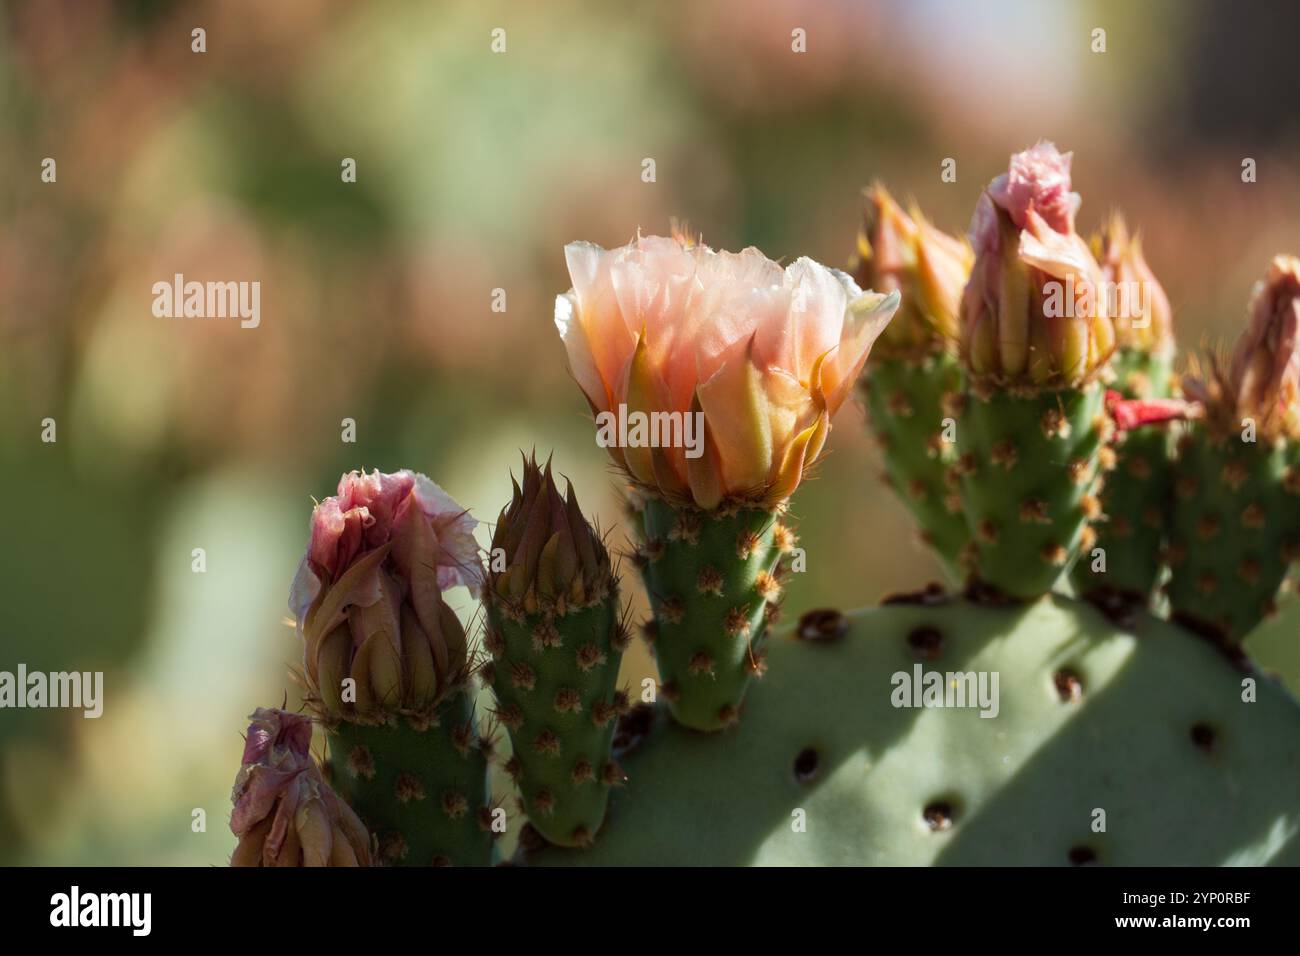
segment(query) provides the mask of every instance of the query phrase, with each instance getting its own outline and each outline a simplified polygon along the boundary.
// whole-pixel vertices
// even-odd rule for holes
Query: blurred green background
[[[614,483],[551,323],[553,297],[568,287],[561,245],[579,237],[611,246],[684,218],[713,245],[846,264],[860,216],[859,188],[877,176],[951,231],[963,231],[980,189],[1013,152],[1044,136],[1073,151],[1085,232],[1118,205],[1143,232],[1148,257],[1169,291],[1185,348],[1211,347],[1236,335],[1251,286],[1275,251],[1300,252],[1300,127],[1291,41],[1300,22],[1295,6],[1196,2],[1103,3],[714,0],[657,3],[291,0],[196,3],[41,1],[3,4],[0,49],[0,669],[104,670],[106,709],[98,721],[67,711],[0,710],[0,863],[224,863],[229,854],[228,799],[249,711],[298,699],[285,673],[300,651],[284,606],[313,505],[349,467],[423,470],[488,522],[506,501],[520,448],[548,453],[621,542]],[[939,566],[914,544],[906,515],[883,488],[858,407],[842,410],[825,460],[794,502],[809,569],[791,582],[787,609],[861,605],[940,576]],[[261,326],[153,317],[151,285],[180,271],[188,279],[261,281]],[[1299,610],[1291,603],[1250,644],[1263,663],[1300,688]],[[628,682],[652,672],[639,644],[625,664]],[[476,608],[462,590],[450,596],[468,622]],[[1257,161],[1258,183],[1241,183],[1243,158]],[[357,183],[340,181],[343,158],[356,159]],[[207,573],[191,572],[192,549],[206,549]],[[356,444],[340,441],[342,419],[356,420]],[[191,52],[193,28],[205,28],[207,53]],[[943,159],[957,160],[957,182],[940,181]],[[57,443],[40,441],[44,418],[56,420]],[[44,158],[57,160],[57,182],[41,182]],[[506,290],[506,312],[491,311],[493,289]],[[1106,30],[1106,52],[1092,53],[1094,28]],[[805,30],[807,53],[791,51],[794,29]],[[656,182],[642,181],[643,159],[655,159]],[[193,810],[206,811],[206,833],[192,830]],[[505,53],[490,49],[496,27],[505,31]]]

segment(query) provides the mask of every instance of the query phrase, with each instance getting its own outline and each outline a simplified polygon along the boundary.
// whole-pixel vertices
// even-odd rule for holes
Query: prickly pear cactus
[[[1174,615],[1196,627],[1207,628],[1234,647],[1275,608],[1274,600],[1290,564],[1300,552],[1300,448],[1293,442],[1261,444],[1241,441],[1238,435],[1215,434],[1205,427],[1196,427],[1180,441],[1175,483],[1176,504],[1170,525],[1171,578],[1166,588]]]
[[[476,731],[470,695],[462,691],[450,695],[431,721],[399,719],[389,724],[366,724],[343,719],[327,728],[330,780],[336,791],[359,813],[377,840],[380,861],[389,865],[488,865],[492,860],[491,818],[487,790],[487,766]]]
[[[899,311],[881,335],[859,387],[884,460],[888,479],[916,520],[921,538],[939,555],[955,578],[960,576],[959,562],[970,536],[950,470],[955,454],[952,435],[944,435],[948,401],[961,391],[961,376],[956,354],[957,311],[971,265],[970,247],[930,225],[915,207],[906,214],[879,183],[867,190],[863,222],[850,270],[861,287],[902,293]]]
[[[1165,514],[1172,489],[1171,438],[1168,426],[1153,425],[1116,434],[1112,469],[1104,477],[1099,499],[1101,519],[1088,526],[1096,533],[1090,550],[1082,554],[1072,570],[1071,579],[1077,594],[1116,598],[1145,606],[1150,601],[1163,567],[1162,553],[1165,543]],[[1115,367],[1122,380],[1125,370],[1141,366],[1153,384],[1152,397],[1168,396],[1169,365],[1145,355],[1125,354],[1116,357]]]
[[[956,464],[965,512],[973,527],[972,564],[983,581],[1016,598],[1030,598],[1050,590],[1084,545],[1088,520],[1101,514],[1097,494],[1106,457],[1103,453],[1103,435],[1108,425],[1105,417],[1102,386],[1097,381],[1082,387],[1022,395],[1003,391],[967,397],[957,427],[958,460]]]
[[[630,639],[619,609],[618,583],[602,538],[584,518],[570,484],[567,496],[560,496],[548,463],[544,471],[533,461],[524,460],[523,483],[497,522],[492,546],[502,565],[499,571],[490,569],[486,606],[490,625],[484,642],[494,659],[483,671],[497,699],[495,716],[509,731],[514,750],[506,769],[516,784],[532,825],[552,843],[569,846],[586,846],[603,822],[609,790],[623,778],[609,754],[617,717],[627,709],[626,697],[615,688],[621,656]]]
[[[580,855],[547,848],[529,856],[540,865],[1065,865],[1298,864],[1300,855],[1300,706],[1273,680],[1238,668],[1207,642],[1140,612],[1127,628],[1117,627],[1089,604],[1053,596],[1025,606],[993,608],[953,599],[887,606],[843,616],[833,611],[813,614],[770,642],[771,675],[751,692],[742,723],[726,735],[705,737],[685,731],[651,711],[634,711],[621,735],[632,748],[621,758],[629,779],[613,800],[607,826],[592,849]],[[966,707],[936,706],[936,694],[955,685],[970,692]],[[980,674],[991,693],[979,701]]]
[[[1175,480],[1176,499],[1170,518],[1170,580],[1166,588],[1174,617],[1236,648],[1249,631],[1274,609],[1274,597],[1291,564],[1300,554],[1300,359],[1300,258],[1277,255],[1255,291],[1250,308],[1250,322],[1240,337],[1227,368],[1214,358],[1187,378],[1183,387],[1204,409],[1203,420],[1194,422],[1180,441]]]
[[[1107,477],[1100,497],[1102,518],[1091,526],[1097,534],[1093,553],[1083,554],[1070,575],[1076,593],[1105,602],[1149,604],[1163,570],[1164,516],[1170,493],[1170,436],[1168,427],[1153,426],[1120,433],[1115,440],[1116,467]],[[1143,401],[1171,398],[1175,390],[1172,369],[1175,347],[1171,309],[1165,292],[1147,264],[1138,237],[1130,235],[1122,216],[1116,211],[1092,244],[1105,276],[1117,291],[1112,317],[1118,346],[1112,360],[1113,388],[1122,400]]]
[[[645,631],[660,671],[661,692],[676,718],[689,727],[711,731],[734,724],[751,678],[763,674],[767,619],[779,596],[778,565],[783,552],[793,548],[793,535],[773,510],[745,507],[712,512],[672,508],[658,499],[648,499],[641,506],[642,545],[637,556],[654,613],[654,621]]]
[[[939,555],[955,579],[960,576],[960,558],[971,536],[953,480],[957,453],[954,441],[944,439],[945,400],[960,393],[960,371],[954,356],[941,351],[919,360],[883,359],[874,364],[862,390],[872,428],[885,461],[888,480],[917,522],[921,539]]]

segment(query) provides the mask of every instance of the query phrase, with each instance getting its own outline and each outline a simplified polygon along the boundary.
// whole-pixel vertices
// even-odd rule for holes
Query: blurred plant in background
[[[562,245],[580,236],[611,247],[682,216],[716,246],[847,265],[858,226],[860,187],[877,177],[953,233],[963,232],[980,189],[1012,152],[1046,137],[1073,151],[1085,233],[1122,205],[1169,293],[1184,342],[1236,338],[1251,283],[1275,251],[1300,251],[1300,169],[1294,161],[1300,117],[1250,105],[1253,88],[1286,102],[1297,82],[1279,56],[1223,57],[1214,44],[1267,51],[1298,24],[1294,8],[1244,18],[1225,3],[1080,4],[741,0],[661,4],[457,2],[46,2],[8,4],[0,28],[0,482],[8,505],[0,522],[0,668],[104,670],[106,704],[99,721],[55,710],[0,712],[0,862],[224,863],[234,845],[226,826],[230,770],[242,746],[236,730],[256,705],[278,705],[284,667],[301,652],[283,617],[311,503],[352,467],[421,470],[487,521],[510,499],[509,470],[521,449],[538,448],[582,489],[585,506],[622,541],[615,485],[565,373],[551,323],[553,296],[567,287]],[[862,605],[942,573],[920,548],[880,547],[910,534],[909,518],[877,482],[880,460],[848,411],[818,472],[819,493],[794,500],[802,538],[816,563],[789,583],[789,607]],[[154,317],[151,285],[179,273],[192,280],[260,280],[262,324]],[[1296,612],[1286,610],[1252,638],[1252,654],[1300,689]],[[622,664],[627,683],[654,672],[637,643]],[[1257,162],[1258,183],[1242,183],[1243,159]],[[41,181],[44,158],[56,159],[57,182]],[[206,30],[206,53],[191,52],[194,28]],[[1106,29],[1106,53],[1092,52],[1095,28]],[[44,419],[54,419],[57,442],[41,442]],[[356,161],[356,183],[340,177],[345,158]],[[956,182],[940,178],[946,158],[956,159]],[[355,421],[356,442],[341,441],[345,418]],[[193,832],[194,810],[206,810],[206,832]],[[805,31],[806,53],[792,50],[793,30]]]

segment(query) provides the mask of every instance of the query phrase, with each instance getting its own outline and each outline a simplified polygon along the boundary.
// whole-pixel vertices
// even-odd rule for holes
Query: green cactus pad
[[[1300,552],[1300,484],[1293,473],[1300,451],[1293,443],[1245,442],[1236,434],[1216,438],[1209,429],[1197,425],[1179,443],[1169,532],[1171,576],[1166,588],[1173,614],[1191,625],[1209,629],[1234,647],[1269,613],[1291,560]]]
[[[1100,461],[1106,423],[1101,384],[1094,381],[1082,387],[1024,393],[997,390],[986,398],[974,393],[966,395],[957,426],[958,461],[952,467],[959,476],[961,498],[972,535],[970,565],[980,580],[1013,598],[1028,599],[1048,592],[1077,556],[1084,539],[1090,510],[1099,513]]]
[[[1094,547],[1104,551],[1104,565],[1090,553],[1081,555],[1070,574],[1076,594],[1095,596],[1114,596],[1143,605],[1149,602],[1163,569],[1161,554],[1164,543],[1164,516],[1171,491],[1170,437],[1167,427],[1149,424],[1116,437],[1116,468],[1107,476],[1100,497],[1103,519],[1092,525],[1097,535]],[[1118,389],[1125,398],[1161,398],[1170,396],[1171,376],[1170,359],[1140,350],[1122,347],[1113,360]]]
[[[625,639],[618,613],[618,597],[616,588],[607,598],[588,607],[550,618],[538,613],[516,621],[507,617],[497,601],[487,603],[492,630],[487,643],[494,653],[491,685],[497,700],[496,718],[509,729],[514,754],[507,766],[518,787],[531,823],[550,842],[567,846],[589,845],[603,821],[610,788],[622,778],[609,755],[618,715],[626,709],[625,699],[614,690]]]
[[[955,444],[943,441],[944,404],[947,396],[960,393],[960,369],[955,357],[946,352],[932,353],[921,360],[887,359],[873,362],[860,387],[868,410],[870,423],[881,447],[890,483],[915,519],[925,542],[933,548],[957,580],[960,556],[969,539],[969,530],[949,474],[956,455]]]
[[[1207,641],[1138,611],[1131,630],[1119,630],[1091,605],[1053,595],[1028,605],[993,608],[956,600],[887,606],[842,617],[831,611],[812,617],[770,643],[772,674],[751,693],[745,718],[734,732],[721,737],[692,734],[660,716],[624,728],[621,737],[646,732],[639,745],[621,757],[629,779],[612,800],[605,834],[590,852],[543,849],[528,861],[545,865],[1117,865],[1300,864],[1300,706],[1272,679],[1241,671]],[[984,719],[976,708],[894,707],[895,673],[912,674],[919,663],[926,671],[999,673],[999,714]]]
[[[442,704],[437,725],[420,729],[400,718],[391,725],[369,725],[342,720],[327,728],[330,780],[337,793],[348,802],[378,840],[379,860],[390,865],[490,865],[493,854],[490,811],[487,804],[487,763],[476,734],[470,697],[457,690]]]
[[[777,595],[776,572],[781,553],[781,526],[774,511],[747,508],[735,511],[703,512],[691,509],[676,510],[659,499],[648,499],[642,505],[642,545],[637,558],[655,618],[647,634],[660,671],[661,690],[678,722],[699,731],[719,730],[736,723],[751,676],[762,673],[768,608]]]

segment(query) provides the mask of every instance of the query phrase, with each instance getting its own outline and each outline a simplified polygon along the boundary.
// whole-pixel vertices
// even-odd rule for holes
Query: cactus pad
[[[400,717],[387,724],[364,724],[342,719],[327,728],[331,782],[337,792],[349,803],[378,840],[379,861],[391,865],[489,865],[492,861],[491,813],[487,803],[487,762],[475,730],[469,694],[460,691],[449,694],[439,711],[437,723],[419,727]]]
[[[1091,535],[1087,521],[1100,515],[1100,472],[1110,451],[1102,447],[1110,425],[1104,413],[1102,385],[1094,381],[1081,387],[1029,392],[996,391],[986,397],[973,392],[965,397],[957,429],[958,460],[953,467],[959,476],[962,502],[973,536],[970,548],[970,565],[979,579],[1013,598],[1034,598],[1048,591],[1071,564]]]
[[[767,619],[779,595],[777,568],[782,551],[793,539],[774,511],[755,508],[709,512],[687,509],[677,510],[653,497],[642,504],[642,544],[637,558],[655,616],[647,635],[660,671],[661,691],[677,721],[695,730],[714,731],[735,724],[751,677],[763,673]]]
[[[615,796],[601,840],[586,854],[545,848],[529,862],[564,865],[797,865],[814,864],[1139,865],[1300,863],[1300,706],[1274,680],[1240,670],[1205,640],[1139,612],[1131,630],[1119,630],[1090,605],[1053,595],[1027,606],[992,608],[957,600],[894,605],[843,616],[828,611],[771,640],[772,675],[751,693],[744,722],[725,736],[695,736],[662,717],[634,712],[645,738],[622,759],[629,781]],[[977,708],[894,707],[892,674],[926,671],[999,673],[998,716],[982,718]]]
[[[935,550],[948,569],[956,575],[961,555],[970,535],[955,487],[948,475],[957,455],[954,442],[942,440],[945,398],[960,391],[960,370],[955,357],[945,351],[931,353],[920,359],[885,359],[873,364],[870,375],[863,377],[861,388],[873,430],[880,445],[891,485],[916,520],[922,539]]]

